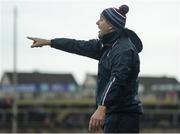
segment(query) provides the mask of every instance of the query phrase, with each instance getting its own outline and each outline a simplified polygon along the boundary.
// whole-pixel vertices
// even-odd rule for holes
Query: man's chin
[[[103,35],[99,33],[98,36],[99,39],[102,39]]]

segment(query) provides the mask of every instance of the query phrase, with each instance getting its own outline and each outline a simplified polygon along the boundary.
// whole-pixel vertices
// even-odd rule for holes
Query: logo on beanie
[[[126,14],[128,13],[129,9],[130,8],[126,5],[123,5],[118,8],[120,9],[114,8],[110,8],[104,9],[102,13],[101,14],[111,25],[117,29],[120,29],[125,27],[126,19]]]

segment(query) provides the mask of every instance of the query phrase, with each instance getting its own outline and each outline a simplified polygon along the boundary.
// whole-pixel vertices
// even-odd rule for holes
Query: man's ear
[[[113,30],[113,27],[111,26],[109,26],[109,30]]]

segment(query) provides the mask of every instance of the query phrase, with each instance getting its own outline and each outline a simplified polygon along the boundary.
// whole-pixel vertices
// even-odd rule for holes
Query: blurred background
[[[141,65],[139,91],[139,95],[143,104],[144,110],[144,114],[141,119],[141,132],[180,132],[180,63],[180,0],[133,0],[39,0],[0,0],[0,132],[88,132],[88,127],[89,119],[95,109],[95,93],[98,61],[88,58],[61,51],[48,47],[30,49],[32,42],[25,37],[30,36],[50,39],[62,37],[86,40],[97,38],[98,30],[96,23],[103,9],[111,7],[118,7],[123,4],[127,4],[130,8],[127,18],[126,27],[135,31],[140,37],[144,45],[144,50],[140,53]]]

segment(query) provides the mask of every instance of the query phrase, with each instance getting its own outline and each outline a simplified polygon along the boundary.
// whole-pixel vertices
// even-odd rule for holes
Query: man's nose
[[[99,20],[95,23],[98,25],[99,25]]]

